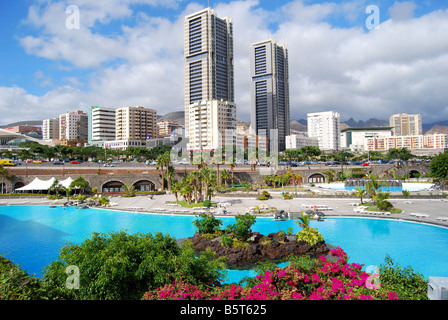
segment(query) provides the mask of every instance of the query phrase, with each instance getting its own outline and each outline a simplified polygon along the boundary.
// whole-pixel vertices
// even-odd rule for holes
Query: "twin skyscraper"
[[[184,77],[185,99],[185,127],[186,135],[189,139],[188,150],[215,150],[220,146],[224,145],[225,130],[236,128],[236,110],[234,85],[233,21],[229,18],[218,18],[215,12],[210,7],[185,17],[184,32],[184,52],[185,64]],[[286,47],[278,45],[270,39],[265,41],[254,43],[250,47],[251,104],[250,108],[252,133],[257,134],[262,131],[268,138],[268,143],[272,143],[271,130],[276,128],[278,137],[278,147],[280,151],[285,149],[285,136],[289,135],[290,112],[289,95],[288,51]]]

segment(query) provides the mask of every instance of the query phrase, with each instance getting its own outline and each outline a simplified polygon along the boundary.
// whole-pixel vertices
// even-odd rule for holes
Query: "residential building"
[[[308,137],[303,135],[293,134],[294,135],[289,135],[285,137],[285,148],[289,150],[295,150],[300,149],[306,146],[312,146],[319,147],[319,142],[317,137]]]
[[[232,102],[220,100],[201,100],[190,105],[188,110],[189,125],[190,130],[189,141],[187,145],[187,150],[214,150],[225,145],[226,141],[226,130],[235,130],[236,126],[236,105]]]
[[[112,108],[97,106],[91,106],[88,110],[88,141],[89,145],[93,145],[102,146],[104,141],[111,141],[115,139],[116,114],[116,110]]]
[[[124,107],[116,109],[116,129],[115,140],[141,140],[144,144],[147,139],[158,137],[158,129],[156,121],[157,119],[157,113],[155,110],[138,106],[128,107]]]
[[[80,110],[75,111],[66,113],[59,116],[59,144],[71,146],[84,146],[88,141],[88,115]]]
[[[290,134],[290,117],[289,94],[288,49],[284,46],[278,45],[274,39],[264,41],[252,44],[250,50],[251,101],[251,124],[252,128],[257,134],[263,129],[271,143],[271,129],[278,130],[278,147],[280,151],[285,150],[285,137]]]
[[[177,122],[172,120],[166,120],[168,121],[163,121],[157,122],[158,130],[158,135],[161,137],[168,136],[172,134],[174,132],[179,133],[179,130],[181,130],[182,130],[183,126]]]
[[[435,155],[448,149],[448,135],[444,134],[434,134],[432,135],[397,136],[381,137],[374,137],[366,138],[366,150],[371,151],[384,151],[386,152],[391,149],[398,149],[407,148],[415,155]]]
[[[422,125],[422,119],[420,114],[414,114],[401,113],[392,115],[389,119],[390,126],[392,127],[392,131],[393,135],[398,136],[410,136],[421,135],[423,134]]]
[[[150,139],[158,138],[157,113],[155,110],[141,107],[141,106],[128,107],[130,106],[116,109],[115,128],[116,126],[115,135],[115,140],[107,141],[104,142],[104,147],[112,149],[119,149],[123,150],[132,147],[146,147],[146,141]]]
[[[184,24],[184,76],[185,98],[185,131],[186,137],[190,137],[190,109],[192,105],[197,104],[201,105],[201,101],[206,101],[219,100],[227,101],[234,106],[234,78],[233,55],[233,21],[229,18],[218,18],[214,10],[207,8],[189,15],[185,17]]]
[[[349,151],[354,152],[361,151],[359,152],[368,151],[364,149],[366,145],[365,141],[367,138],[378,137],[388,137],[392,136],[392,127],[364,127],[360,128],[350,127],[351,128],[342,129],[340,139],[340,149]]]
[[[50,118],[52,119],[47,119],[43,120],[42,135],[42,139],[46,141],[55,141],[59,140],[59,118]]]
[[[307,116],[307,128],[309,137],[317,137],[318,139],[319,148],[323,151],[330,151],[328,152],[337,151],[340,149],[340,113],[332,111],[326,111],[328,112],[308,113]]]

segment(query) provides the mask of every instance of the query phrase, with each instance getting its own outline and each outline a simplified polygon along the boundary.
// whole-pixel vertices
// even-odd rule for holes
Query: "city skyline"
[[[237,119],[250,122],[249,45],[272,37],[289,48],[291,119],[305,119],[307,113],[331,110],[339,112],[344,120],[349,118],[362,119],[373,118],[386,119],[393,113],[421,113],[425,123],[448,119],[448,93],[447,87],[448,53],[448,4],[440,1],[428,1],[424,3],[383,1],[377,3],[380,21],[379,29],[367,30],[366,22],[370,15],[365,8],[376,3],[368,1],[211,1],[210,5],[220,17],[231,17],[234,25],[235,102],[238,106]],[[79,29],[76,29],[75,12],[66,1],[40,2],[32,5],[27,1],[0,3],[0,22],[4,30],[10,30],[0,35],[0,42],[5,49],[0,55],[0,125],[22,120],[32,120],[52,118],[67,111],[81,110],[85,112],[93,105],[110,106],[116,108],[128,105],[139,105],[157,110],[159,115],[182,110],[184,97],[183,69],[183,25],[185,16],[205,8],[208,4],[204,1],[190,2],[174,1],[97,1],[93,3],[81,0],[70,3],[79,9]]]

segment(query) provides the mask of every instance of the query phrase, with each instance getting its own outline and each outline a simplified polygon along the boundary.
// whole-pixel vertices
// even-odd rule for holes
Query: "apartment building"
[[[440,153],[438,152],[443,152],[448,149],[448,135],[444,134],[434,134],[432,135],[397,136],[383,137],[374,137],[366,138],[365,143],[365,149],[369,151],[384,151],[386,152],[390,149],[397,149],[406,148],[416,155],[432,155]]]
[[[285,46],[277,45],[275,40],[271,39],[264,41],[252,44],[250,50],[251,101],[251,125],[257,134],[261,130],[267,133],[269,143],[271,139],[271,129],[278,130],[278,146],[280,151],[285,150],[285,137],[290,134],[290,117],[289,94],[288,50]]]
[[[75,111],[66,113],[59,116],[59,144],[71,146],[84,146],[88,141],[88,115],[80,110]]]
[[[184,24],[184,70],[185,104],[185,131],[186,137],[190,137],[190,124],[195,122],[188,119],[191,114],[190,109],[197,105],[202,105],[202,101],[209,101],[213,100],[220,101],[228,101],[230,105],[234,105],[234,83],[233,52],[233,21],[229,18],[219,18],[211,8],[208,8],[189,15],[185,17]]]
[[[420,114],[414,114],[400,113],[392,115],[389,119],[390,127],[392,127],[392,131],[393,135],[398,136],[414,136],[423,134],[422,123],[422,119]]]
[[[324,151],[330,151],[328,152],[337,151],[340,149],[340,113],[332,111],[327,112],[309,113],[307,115],[307,123],[308,137],[316,137],[318,140],[319,148]]]
[[[91,106],[88,110],[88,141],[89,145],[93,145],[102,146],[104,141],[110,141],[115,139],[116,113],[115,108],[111,108],[98,106]]]

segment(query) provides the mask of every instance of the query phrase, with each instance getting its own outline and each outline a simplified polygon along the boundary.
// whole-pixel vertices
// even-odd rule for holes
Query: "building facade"
[[[234,104],[234,84],[233,51],[233,24],[231,18],[218,18],[214,10],[207,8],[198,12],[192,14],[185,17],[184,24],[184,70],[185,104],[185,131],[186,137],[190,137],[190,106],[199,101],[223,100]]]
[[[285,145],[286,149],[291,150],[295,150],[300,149],[306,146],[312,146],[319,147],[319,142],[317,137],[309,137],[302,135],[292,134],[294,135],[290,135],[286,136],[285,141]]]
[[[163,121],[157,122],[158,130],[158,135],[161,137],[168,136],[175,132],[179,134],[183,134],[182,133],[183,126],[178,123],[178,122],[170,120],[166,120],[168,121]]]
[[[423,134],[422,123],[422,119],[420,114],[413,114],[401,113],[392,115],[389,119],[390,127],[392,127],[392,134],[396,136],[410,136],[421,135]]]
[[[187,150],[200,150],[209,151],[214,150],[225,145],[226,134],[226,130],[235,130],[236,124],[236,105],[232,102],[220,100],[201,100],[190,105],[188,110],[189,116],[189,129],[190,127],[189,142],[187,145]]]
[[[116,111],[114,108],[110,108],[98,106],[91,106],[88,110],[88,141],[89,145],[93,145],[102,146],[104,141],[111,141],[115,139]]]
[[[397,136],[383,137],[372,137],[366,139],[366,150],[371,151],[384,151],[386,152],[391,149],[399,149],[406,148],[416,155],[426,155],[430,156],[443,152],[448,149],[448,135],[444,134],[434,134],[432,135]]]
[[[47,119],[43,120],[42,135],[42,139],[46,141],[55,141],[59,140],[59,118],[50,118],[52,119]]]
[[[80,110],[75,111],[59,115],[59,144],[71,146],[84,146],[88,141],[88,115]]]
[[[140,107],[142,106],[134,106],[132,107],[124,107],[116,109],[116,127],[115,140],[141,140],[144,145],[146,139],[156,138],[158,137],[157,114],[156,110]]]
[[[367,151],[366,146],[366,139],[376,137],[392,137],[392,127],[367,127],[357,128],[351,127],[349,128],[341,130],[340,143],[340,149],[349,151],[354,152],[360,151],[359,152]]]
[[[324,151],[338,151],[340,148],[340,113],[332,111],[327,112],[309,113],[307,115],[307,123],[308,137],[314,137],[318,138],[319,148]]]
[[[290,117],[289,94],[288,51],[286,47],[278,45],[273,39],[252,44],[250,50],[251,101],[251,127],[258,134],[260,130],[265,130],[269,143],[271,139],[271,129],[278,129],[278,146],[280,151],[285,150],[285,137],[290,134]]]

